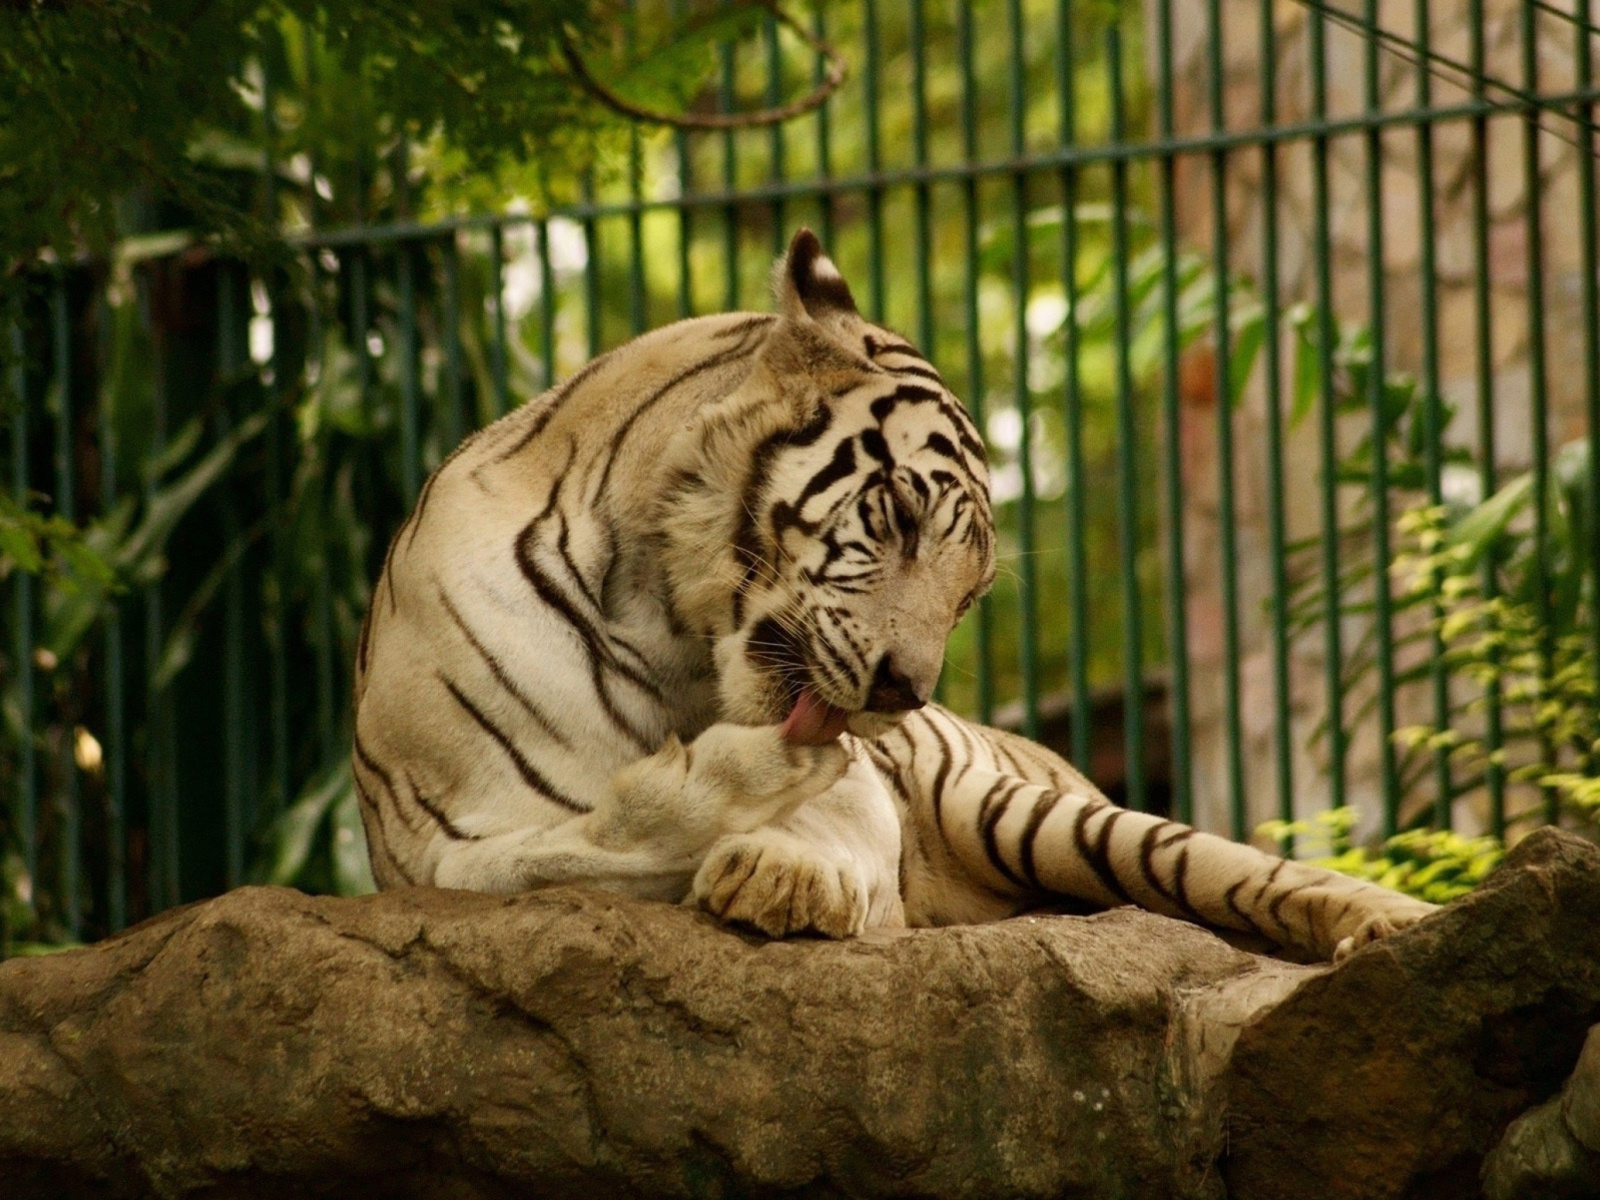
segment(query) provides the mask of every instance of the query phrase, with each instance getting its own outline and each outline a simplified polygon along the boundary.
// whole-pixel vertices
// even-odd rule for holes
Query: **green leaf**
[[[318,828],[341,796],[353,788],[348,760],[342,760],[316,778],[277,821],[272,836],[275,852],[267,882],[280,886],[292,885],[308,861]]]
[[[1463,569],[1474,567],[1479,563],[1495,541],[1501,537],[1510,521],[1528,504],[1532,494],[1533,475],[1529,472],[1514,479],[1458,520],[1448,533],[1448,544],[1464,549]]]

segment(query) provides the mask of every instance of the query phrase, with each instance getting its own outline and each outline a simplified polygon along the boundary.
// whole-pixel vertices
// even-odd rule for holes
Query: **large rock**
[[[731,932],[692,912],[567,888],[509,899],[417,890],[347,902],[255,888],[173,912],[90,950],[0,965],[0,1192],[8,1199],[70,1195],[372,1196],[651,1196],[1202,1197],[1313,1196],[1472,1196],[1480,1157],[1514,1115],[1556,1093],[1600,1007],[1600,853],[1574,839],[1542,833],[1520,846],[1508,868],[1471,900],[1332,971],[1258,959],[1193,928],[1132,910],[829,942],[772,943]]]
[[[1557,1092],[1577,1061],[1589,1026],[1600,1018],[1600,850],[1588,842],[1549,829],[1524,838],[1489,882],[1439,916],[1354,956],[1338,970],[1307,979],[1291,996],[1242,1031],[1226,1079],[1229,1143],[1223,1170],[1234,1197],[1441,1200],[1476,1196],[1482,1158],[1512,1118]]]

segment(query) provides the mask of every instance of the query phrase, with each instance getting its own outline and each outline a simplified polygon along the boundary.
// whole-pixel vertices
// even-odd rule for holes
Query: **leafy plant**
[[[1482,786],[1491,767],[1503,771],[1507,779],[1548,789],[1569,812],[1600,825],[1600,673],[1593,636],[1596,608],[1586,549],[1592,546],[1593,499],[1588,493],[1589,443],[1579,439],[1562,448],[1553,460],[1546,495],[1539,497],[1532,472],[1515,477],[1488,499],[1468,508],[1421,505],[1404,513],[1396,525],[1409,544],[1393,569],[1402,582],[1401,597],[1408,605],[1439,602],[1443,611],[1433,624],[1444,647],[1444,667],[1476,684],[1469,698],[1454,705],[1449,726],[1421,725],[1397,731],[1396,739],[1409,748],[1448,752],[1461,790]],[[1492,746],[1480,731],[1490,703],[1500,712],[1500,745]],[[1547,542],[1542,552],[1536,541],[1532,509],[1544,504]],[[1488,577],[1498,584],[1494,595],[1485,590]],[[1542,613],[1538,598],[1542,588],[1547,598]]]
[[[1397,729],[1399,786],[1406,808],[1418,811],[1438,753],[1450,756],[1450,799],[1485,786],[1494,771],[1507,780],[1547,788],[1573,812],[1593,821],[1600,810],[1600,719],[1592,632],[1596,604],[1589,572],[1595,508],[1588,489],[1589,445],[1580,439],[1563,447],[1551,461],[1546,494],[1539,496],[1532,470],[1509,479],[1490,497],[1433,504],[1427,498],[1430,440],[1447,429],[1456,412],[1443,398],[1431,398],[1407,375],[1395,373],[1383,381],[1383,420],[1338,461],[1336,483],[1360,490],[1336,534],[1339,557],[1337,612],[1360,619],[1358,633],[1344,655],[1340,681],[1347,726],[1368,718],[1377,705],[1379,638],[1377,586],[1388,587],[1395,688],[1422,682],[1439,666],[1458,682],[1450,691],[1447,720]],[[1321,540],[1314,537],[1291,545],[1290,633],[1301,636],[1322,625],[1329,597],[1320,570]],[[1335,413],[1366,410],[1372,370],[1371,336],[1352,328],[1339,333]],[[1385,572],[1375,560],[1374,483],[1378,454],[1384,458],[1396,553]],[[1438,469],[1476,480],[1480,469],[1469,450],[1445,445]],[[1499,715],[1499,745],[1490,746],[1484,729],[1491,705]],[[1546,540],[1542,551],[1536,540],[1535,510],[1541,507]],[[1326,717],[1315,734],[1326,737]]]
[[[1493,871],[1505,854],[1502,842],[1490,836],[1465,838],[1446,830],[1409,830],[1390,837],[1375,849],[1362,848],[1353,841],[1359,815],[1352,806],[1323,811],[1308,821],[1268,821],[1258,828],[1257,835],[1280,842],[1292,836],[1303,860],[1440,905],[1471,891]]]

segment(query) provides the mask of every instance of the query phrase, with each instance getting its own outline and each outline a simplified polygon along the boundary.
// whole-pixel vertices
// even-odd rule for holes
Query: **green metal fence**
[[[581,178],[578,203],[468,216],[434,216],[402,143],[375,153],[367,185],[386,184],[383,222],[323,230],[315,163],[299,199],[274,192],[282,138],[264,107],[265,193],[290,232],[277,262],[245,265],[173,236],[132,239],[115,261],[41,267],[11,319],[10,488],[37,510],[94,526],[121,579],[99,607],[91,568],[12,574],[6,622],[6,912],[11,938],[94,938],[178,902],[274,874],[329,888],[360,879],[359,828],[341,798],[352,640],[388,537],[452,443],[632,333],[690,314],[765,305],[768,267],[799,223],[815,226],[874,317],[910,333],[966,400],[991,443],[1004,563],[1000,584],[953,637],[942,695],[958,709],[1050,739],[1123,800],[1246,837],[1256,822],[1356,799],[1379,830],[1460,821],[1501,833],[1528,809],[1558,817],[1555,788],[1516,782],[1502,748],[1524,734],[1578,774],[1600,772],[1593,740],[1507,720],[1555,693],[1556,674],[1595,695],[1599,413],[1591,13],[1537,2],[1349,6],[1161,0],[1139,7],[859,0],[814,11],[812,29],[853,63],[852,79],[814,115],[771,130],[632,135],[618,159]],[[1466,671],[1435,621],[1455,602],[1441,584],[1424,604],[1389,569],[1428,503],[1467,512],[1527,473],[1523,496],[1473,568],[1489,601],[1519,580],[1538,618],[1536,661],[1522,676]],[[723,48],[712,100],[726,110],[779,101],[821,77],[814,53],[770,22],[751,44]],[[1468,767],[1446,737],[1403,744],[1393,734],[1408,722],[1464,730],[1488,752]]]

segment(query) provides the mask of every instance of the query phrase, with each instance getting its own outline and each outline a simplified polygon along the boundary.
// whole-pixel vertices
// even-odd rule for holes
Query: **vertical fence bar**
[[[917,342],[921,350],[931,358],[936,356],[931,279],[931,200],[929,184],[920,179],[914,187],[914,268]],[[927,92],[925,0],[910,0],[909,23],[912,75],[912,135],[914,164],[920,169],[928,165]]]
[[[1364,106],[1370,121],[1364,134],[1369,314],[1372,360],[1368,378],[1368,398],[1373,446],[1371,488],[1373,539],[1373,626],[1378,679],[1377,706],[1384,837],[1392,836],[1397,830],[1400,797],[1393,736],[1395,728],[1393,634],[1389,577],[1390,553],[1389,490],[1385,407],[1386,327],[1382,179],[1382,139],[1376,119],[1380,113],[1378,38],[1370,32],[1364,40],[1363,84]],[[1379,26],[1378,0],[1365,0],[1365,20],[1374,30]]]
[[[1545,331],[1540,111],[1536,101],[1530,99],[1523,110],[1524,217],[1527,277],[1528,364],[1534,499],[1534,587],[1538,637],[1538,706],[1542,708],[1549,691],[1553,667],[1550,597],[1551,562],[1550,558],[1548,408]],[[1537,0],[1521,0],[1522,86],[1529,98],[1539,95]],[[1544,821],[1555,824],[1560,816],[1559,795],[1554,788],[1540,785]],[[1556,752],[1542,714],[1536,717],[1542,762],[1554,763]]]
[[[312,581],[313,599],[313,647],[316,676],[316,709],[322,765],[330,764],[343,754],[348,754],[335,713],[335,668],[336,650],[333,615],[331,546],[326,539],[319,539],[316,553],[320,563]],[[319,289],[317,260],[313,254],[307,264],[309,294],[306,318],[309,343],[313,348],[322,345],[322,318],[317,298]],[[326,491],[331,485],[325,444],[315,449],[319,457],[319,487]],[[274,386],[278,382],[274,369]]]
[[[825,100],[816,113],[816,148],[819,179],[823,190],[820,199],[820,234],[824,245],[832,253],[838,253],[834,242],[834,223],[833,192],[831,186],[831,101]],[[824,8],[825,0],[819,0],[813,11],[813,32],[819,42],[827,43],[827,26]],[[821,53],[814,55],[812,80],[814,87],[821,87],[825,79],[825,61]]]
[[[914,266],[917,346],[931,359],[936,360],[938,356],[932,319],[930,199],[929,186],[920,179],[913,188],[914,214]],[[909,37],[912,71],[912,125],[913,159],[918,168],[926,167],[928,160],[926,85],[926,38],[924,0],[909,0]],[[946,682],[942,673],[935,692],[935,700],[944,700]]]
[[[56,414],[55,513],[70,523],[76,522],[73,390],[69,299],[64,268],[55,270],[52,281],[51,306],[54,373],[58,405]],[[80,786],[75,759],[75,727],[70,709],[64,715],[60,758],[61,781],[58,799],[59,831],[59,880],[64,924],[71,939],[79,939],[82,929],[80,882],[81,842]]]
[[[34,725],[35,662],[33,641],[34,615],[33,576],[24,570],[15,572],[15,654],[20,725],[17,807],[17,833],[34,913],[38,912],[38,903],[37,772]],[[13,391],[16,408],[12,429],[12,484],[17,505],[30,509],[29,448],[29,422],[25,344],[20,307],[12,327]]]
[[[1069,162],[1059,172],[1062,202],[1061,277],[1065,307],[1063,326],[1063,412],[1068,483],[1066,536],[1069,576],[1069,663],[1072,715],[1070,729],[1072,759],[1082,769],[1087,769],[1090,759],[1091,699],[1089,689],[1085,486],[1083,436],[1084,417],[1079,366],[1077,247],[1078,168]],[[1059,140],[1063,150],[1076,143],[1075,76],[1073,58],[1072,11],[1068,0],[1057,0],[1057,77]],[[1166,0],[1159,5],[1164,16],[1170,9]]]
[[[630,206],[628,215],[630,330],[636,336],[646,329],[648,320],[642,221],[642,162],[640,133],[636,124],[629,129],[628,190]],[[629,0],[626,8],[628,55],[633,56],[636,37],[636,0]]]
[[[1496,490],[1496,438],[1494,425],[1495,393],[1491,307],[1491,265],[1489,253],[1489,198],[1488,157],[1490,149],[1488,119],[1481,111],[1472,118],[1472,197],[1474,324],[1480,493],[1485,500]],[[1489,752],[1484,775],[1490,803],[1490,831],[1497,837],[1504,837],[1505,823],[1504,770],[1497,758],[1503,744],[1501,687],[1493,677],[1485,685],[1485,744]],[[1485,39],[1483,0],[1468,0],[1471,45],[1470,59],[1473,101],[1480,106],[1487,104],[1485,84]],[[1499,593],[1497,569],[1493,553],[1485,555],[1481,587],[1485,599],[1492,601]],[[1492,646],[1488,654],[1491,667],[1499,663]]]
[[[782,103],[783,93],[782,59],[778,23],[770,11],[763,21],[763,34],[767,64],[766,104],[774,109]],[[780,186],[786,180],[785,139],[783,123],[772,124],[768,132],[768,142],[771,182]],[[773,257],[782,257],[787,246],[785,202],[779,194],[770,201],[771,243]]]
[[[1285,528],[1281,358],[1279,340],[1281,311],[1278,272],[1278,160],[1276,143],[1266,139],[1261,145],[1262,239],[1261,291],[1266,332],[1263,338],[1269,540],[1271,563],[1271,626],[1274,720],[1274,770],[1279,819],[1287,824],[1295,819],[1287,623],[1286,532]],[[1276,43],[1273,0],[1262,0],[1259,12],[1262,80],[1260,118],[1264,130],[1276,126]],[[1279,845],[1282,853],[1293,854],[1293,834],[1285,834]]]
[[[455,232],[447,234],[441,244],[442,273],[441,290],[441,332],[444,342],[444,453],[448,454],[466,434],[466,419],[463,402],[463,371],[459,307],[460,297],[459,256]]]
[[[147,863],[147,916],[177,903],[179,870],[176,824],[175,736],[168,693],[155,687],[149,665],[160,661],[164,638],[164,614],[162,582],[158,579],[147,586],[144,596],[144,660],[146,668],[146,701],[148,798],[146,828],[149,851]],[[148,454],[154,459],[165,449],[167,430],[167,348],[165,336],[155,322],[147,280],[141,280],[141,308],[145,322],[153,337],[155,366],[152,387],[151,429]],[[144,480],[144,502],[147,508],[154,503],[158,482],[151,473]]]
[[[414,265],[415,246],[411,241],[399,240],[395,245],[397,268],[401,402],[400,421],[402,494],[408,511],[414,504],[418,495],[420,467],[418,417],[419,400]]]
[[[1319,131],[1312,140],[1313,194],[1317,341],[1321,543],[1325,664],[1329,796],[1330,808],[1345,804],[1346,733],[1343,712],[1341,612],[1337,486],[1337,439],[1333,360],[1336,344],[1332,299],[1329,163],[1328,135]],[[1312,119],[1321,127],[1327,116],[1325,18],[1320,9],[1307,13]]]
[[[556,374],[556,346],[554,329],[557,300],[551,254],[550,235],[550,223],[548,219],[540,219],[537,223],[540,263],[541,296],[540,317],[541,356],[543,367],[541,386],[546,389],[554,385]]]
[[[677,149],[678,197],[676,204],[678,221],[678,314],[681,319],[694,316],[693,281],[692,276],[693,226],[692,196],[695,184],[689,138],[685,131],[679,130],[674,134]]]
[[[1126,806],[1141,811],[1145,806],[1144,755],[1144,705],[1142,599],[1138,576],[1138,518],[1134,474],[1136,467],[1137,432],[1129,354],[1131,322],[1127,266],[1129,256],[1127,222],[1128,183],[1126,158],[1120,154],[1111,160],[1112,266],[1116,312],[1116,395],[1119,502],[1119,526],[1123,603],[1125,695],[1124,699]],[[1109,136],[1114,145],[1123,141],[1126,99],[1123,87],[1121,29],[1114,24],[1107,28],[1105,41],[1109,97]]]
[[[592,358],[600,354],[603,346],[603,310],[601,304],[601,249],[595,212],[595,197],[592,172],[585,171],[582,181],[583,215],[582,223],[585,245],[584,290],[588,357]]]
[[[730,202],[722,206],[722,229],[724,268],[724,311],[736,311],[740,308],[738,214],[737,204]],[[732,43],[725,42],[719,47],[720,71],[718,98],[719,111],[725,113],[733,111],[735,82],[735,53]],[[730,195],[736,191],[738,183],[736,138],[732,130],[725,130],[722,136],[723,191]],[[724,0],[724,6],[731,4],[732,0]]]
[[[287,389],[284,344],[277,318],[278,297],[272,276],[267,277],[267,318],[272,331],[271,377],[264,392],[268,413],[268,495],[274,516],[270,552],[273,585],[268,598],[268,618],[273,633],[269,653],[269,692],[272,786],[268,818],[287,808],[295,795],[289,739],[288,654],[289,631],[287,501],[293,433],[280,402]],[[260,177],[268,223],[274,229],[279,223],[273,147],[276,125],[270,91],[270,77],[264,71],[262,120],[263,148]],[[358,252],[359,271],[360,334],[355,343],[363,405],[371,366],[366,345],[368,284],[365,255]],[[177,806],[175,795],[169,811],[173,824],[174,869],[170,883],[172,903],[178,900],[177,843]],[[357,173],[356,206],[359,221],[365,210],[367,167],[364,155]],[[165,729],[174,746],[169,761],[176,762],[176,723],[169,719]]]
[[[493,395],[492,416],[497,419],[509,410],[507,327],[504,306],[504,232],[502,223],[496,220],[491,230],[490,263],[490,287],[493,294],[493,351],[492,355]]]
[[[223,636],[223,794],[226,884],[229,888],[238,886],[244,880],[244,615],[243,564],[237,558],[228,568],[224,589]],[[238,336],[243,303],[239,294],[240,270],[237,264],[224,260],[218,264],[218,310],[217,373],[221,393],[218,406],[219,432],[226,438],[233,428],[231,392],[243,358]],[[231,480],[224,483],[221,510],[226,554],[233,555],[241,535],[237,498]]]
[[[288,719],[288,608],[286,578],[288,561],[285,507],[287,502],[285,414],[277,410],[285,384],[283,343],[276,325],[276,298],[268,288],[267,315],[273,331],[273,349],[270,361],[271,379],[264,390],[269,416],[267,428],[267,492],[269,511],[277,517],[272,523],[268,554],[272,584],[265,597],[266,620],[271,632],[268,650],[268,690],[271,787],[268,812],[256,816],[273,817],[291,801]],[[365,328],[354,341],[358,363],[365,364]],[[315,273],[311,305],[315,306]]]
[[[401,367],[401,406],[400,421],[403,495],[408,509],[415,503],[420,482],[418,353],[415,285],[416,243],[401,238],[395,242]],[[402,135],[395,148],[392,160],[397,213],[401,221],[409,221],[411,215],[408,148],[406,139]]]
[[[1037,618],[1037,567],[1034,548],[1034,485],[1032,465],[1032,410],[1029,370],[1030,363],[1027,312],[1030,282],[1027,172],[1019,169],[1012,173],[1011,190],[1014,248],[1013,271],[1014,401],[1019,419],[1019,464],[1022,483],[1017,512],[1019,559],[1019,654],[1023,697],[1023,732],[1030,738],[1038,738]],[[1007,15],[1010,44],[1009,78],[1010,138],[1013,156],[1020,159],[1026,152],[1026,96],[1024,84],[1024,21],[1020,0],[1008,0]]]
[[[676,210],[678,222],[678,317],[687,318],[694,314],[693,288],[691,263],[693,242],[693,215],[690,201],[694,188],[694,178],[691,141],[686,130],[680,128],[673,131],[676,159],[677,191]],[[676,23],[682,21],[685,11],[685,0],[671,0],[669,9],[672,20]]]
[[[643,213],[643,160],[638,141],[638,125],[627,130],[627,196],[630,205],[627,214],[627,322],[635,336],[643,332],[650,321],[650,292],[645,287],[645,217]],[[627,6],[629,55],[634,41],[634,3],[630,0]]]
[[[1435,239],[1435,163],[1431,122],[1419,122],[1416,129],[1419,218],[1419,267],[1422,304],[1421,321],[1421,381],[1425,392],[1427,484],[1430,503],[1436,506],[1442,503],[1442,449],[1444,422],[1441,404],[1437,306],[1437,273]],[[1435,726],[1442,730],[1450,727],[1449,674],[1444,661],[1444,645],[1438,628],[1444,609],[1436,597],[1430,608],[1430,680]],[[1416,104],[1424,110],[1432,106],[1430,58],[1431,48],[1431,0],[1416,0],[1414,22],[1418,53],[1416,69]],[[1451,829],[1453,789],[1448,747],[1441,747],[1434,752],[1435,798],[1432,827],[1439,830]]]
[[[1581,254],[1585,414],[1588,440],[1589,568],[1591,576],[1590,648],[1596,674],[1592,684],[1600,697],[1600,293],[1596,280],[1600,257],[1597,252],[1594,112],[1591,104],[1579,109],[1578,133],[1579,208]],[[1593,85],[1593,62],[1591,50],[1591,0],[1576,0],[1576,79],[1579,92],[1587,93]],[[1600,751],[1591,750],[1591,768],[1600,765],[1594,761]]]
[[[1239,664],[1238,580],[1233,426],[1230,300],[1227,216],[1227,152],[1219,147],[1210,153],[1214,327],[1214,369],[1221,562],[1223,638],[1223,686],[1226,765],[1231,837],[1241,841],[1247,834],[1247,799],[1244,785]],[[1223,30],[1220,0],[1208,0],[1208,108],[1212,133],[1219,135],[1225,131]]]
[[[111,603],[102,622],[105,671],[103,684],[106,712],[103,752],[107,824],[107,928],[110,933],[120,932],[128,923],[126,767],[127,755],[123,648],[120,603]],[[103,387],[97,416],[100,459],[100,511],[107,514],[114,507],[118,484],[117,467],[118,449],[111,390]],[[114,318],[103,290],[99,296],[100,361],[109,362]]]
[[[1182,416],[1179,391],[1181,340],[1178,312],[1176,157],[1168,151],[1160,157],[1160,235],[1162,251],[1162,308],[1163,348],[1162,411],[1164,445],[1162,463],[1167,530],[1166,545],[1167,603],[1174,815],[1185,824],[1193,821],[1192,766],[1182,465]],[[1175,133],[1173,43],[1171,0],[1160,0],[1158,7],[1158,116],[1160,137],[1171,140]],[[1082,544],[1081,505],[1074,522],[1074,540]],[[1084,571],[1081,563],[1073,569],[1076,577]],[[1264,183],[1264,193],[1270,198],[1273,189]],[[1083,751],[1087,755],[1087,726]]]
[[[877,178],[882,166],[881,155],[879,107],[879,82],[880,50],[876,0],[862,0],[862,13],[864,48],[863,80],[866,163],[868,175]],[[885,320],[887,298],[883,264],[883,187],[874,182],[866,191],[869,258],[870,320],[882,324]]]
[[[963,177],[965,259],[964,322],[966,341],[968,405],[981,436],[986,434],[985,376],[981,335],[979,298],[981,233],[980,196],[975,166],[977,157],[976,86],[974,70],[974,30],[970,4],[957,4],[957,30],[961,77],[961,108],[963,160],[967,169]],[[992,722],[994,705],[992,661],[993,617],[992,598],[986,593],[976,605],[977,701],[979,720],[986,725]]]

